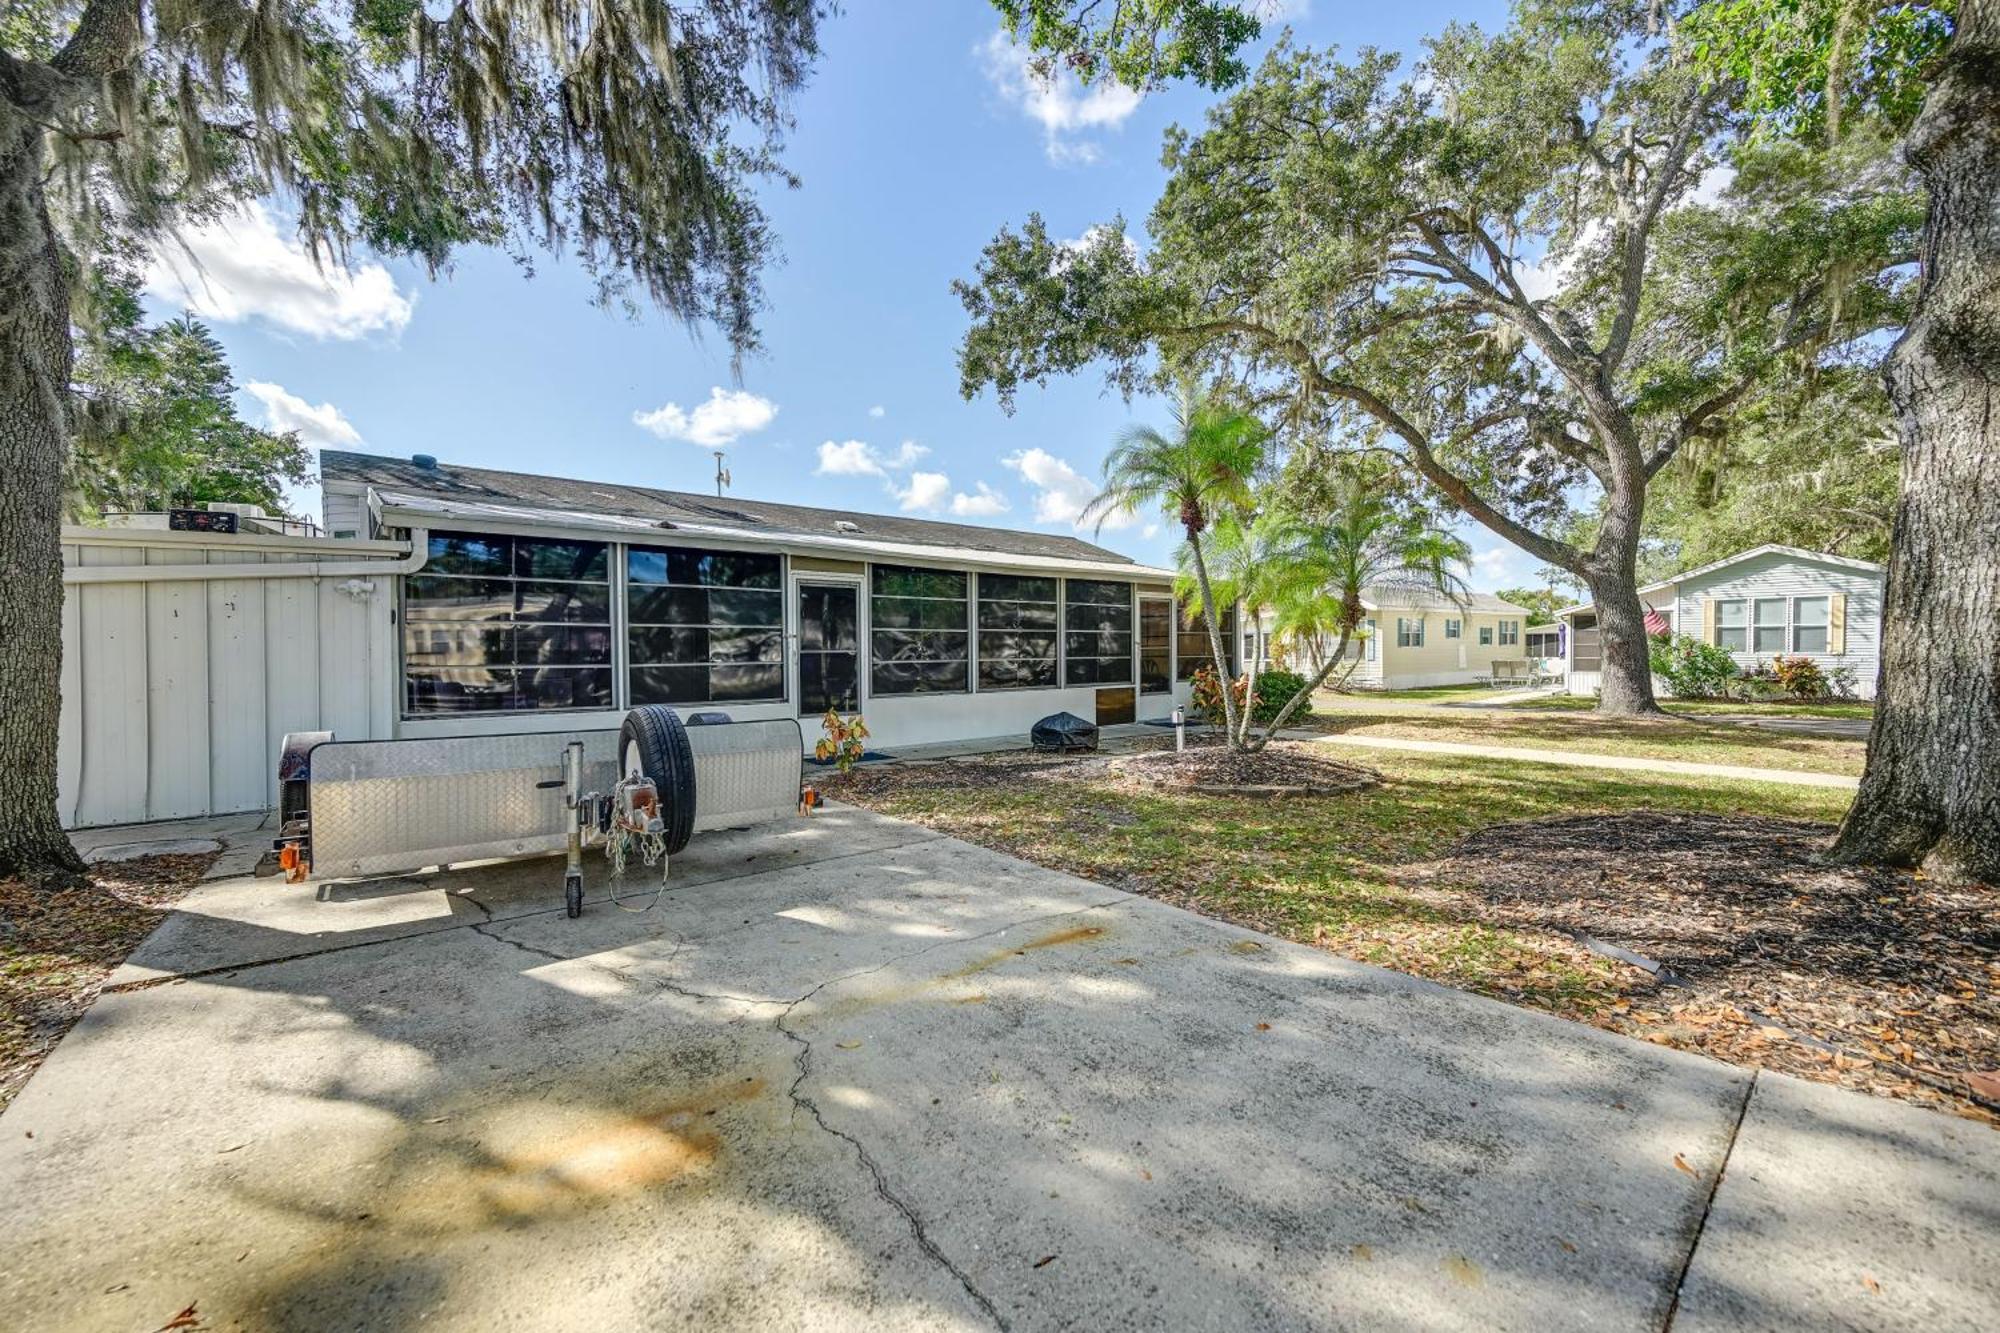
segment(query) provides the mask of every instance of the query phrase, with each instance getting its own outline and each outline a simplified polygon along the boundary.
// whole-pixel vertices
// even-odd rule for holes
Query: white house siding
[[[1754,646],[1754,604],[1757,598],[1785,597],[1790,612],[1790,599],[1801,596],[1843,596],[1844,601],[1842,653],[1806,653],[1825,670],[1844,665],[1853,671],[1856,695],[1873,698],[1878,685],[1884,576],[1880,571],[1771,550],[1674,582],[1643,599],[1661,610],[1671,607],[1675,632],[1701,638],[1710,630],[1704,603],[1737,599],[1746,602],[1746,640]],[[1573,694],[1590,695],[1601,689],[1601,673],[1569,671],[1566,688]],[[1741,670],[1749,671],[1780,653],[1748,651],[1730,654]],[[1573,662],[1576,645],[1575,616],[1569,616],[1568,660]],[[1668,694],[1664,681],[1655,677],[1655,693]],[[1798,656],[1789,650],[1789,633],[1784,656]]]
[[[1703,602],[1743,599],[1747,618],[1753,616],[1756,598],[1785,597],[1789,610],[1792,597],[1844,595],[1844,653],[1806,653],[1824,670],[1843,665],[1854,671],[1856,694],[1872,698],[1876,690],[1880,659],[1880,629],[1884,578],[1880,572],[1771,552],[1677,583],[1675,623],[1680,632],[1701,636],[1707,623]],[[1747,671],[1779,655],[1792,656],[1789,636],[1783,653],[1746,651],[1731,654],[1740,668]]]
[[[287,731],[329,729],[358,739],[392,735],[394,702],[382,664],[394,660],[391,578],[205,577],[212,566],[368,558],[319,542],[272,539],[234,543],[234,549],[162,532],[143,544],[71,532],[63,547],[66,568],[83,569],[190,565],[203,571],[184,579],[68,583],[65,587],[58,807],[67,825],[79,827],[265,809],[274,802],[276,753]]]

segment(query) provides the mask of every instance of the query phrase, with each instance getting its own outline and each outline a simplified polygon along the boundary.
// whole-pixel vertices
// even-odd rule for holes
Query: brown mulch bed
[[[1153,786],[1194,791],[1254,795],[1335,795],[1380,785],[1382,776],[1374,770],[1326,758],[1323,747],[1279,740],[1254,753],[1232,751],[1216,745],[1205,745],[1178,752],[1165,748],[1114,762],[1113,770]]]
[[[1830,866],[1820,860],[1831,835],[1826,825],[1757,817],[1641,812],[1498,824],[1460,840],[1439,861],[1397,868],[1398,882],[1447,909],[1497,926],[1576,933],[1661,964],[1661,979],[1632,992],[1598,1021],[1614,1030],[1730,1060],[1925,1103],[2000,1124],[2000,891],[1983,886],[1946,888],[1910,872]]]
[[[93,1002],[103,983],[208,868],[218,853],[154,856],[91,867],[89,885],[51,892],[13,879],[0,879],[0,1109],[4,1109],[54,1046]]]

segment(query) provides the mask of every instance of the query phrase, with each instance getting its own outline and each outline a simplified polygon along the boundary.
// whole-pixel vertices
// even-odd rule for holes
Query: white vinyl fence
[[[274,805],[276,755],[286,732],[325,729],[353,739],[387,737],[393,733],[394,574],[404,567],[402,543],[72,527],[64,529],[65,584],[59,798],[64,823],[79,827],[257,810]]]

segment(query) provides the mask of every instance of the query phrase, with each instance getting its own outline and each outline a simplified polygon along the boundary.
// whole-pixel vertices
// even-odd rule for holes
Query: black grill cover
[[[1098,743],[1098,726],[1066,711],[1043,718],[1031,729],[1031,740],[1035,749],[1043,751],[1096,751]]]

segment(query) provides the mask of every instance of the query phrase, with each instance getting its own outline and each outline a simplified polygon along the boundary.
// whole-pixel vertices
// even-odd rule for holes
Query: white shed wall
[[[392,578],[244,577],[213,576],[213,566],[364,559],[347,543],[278,540],[244,541],[155,532],[144,545],[70,533],[63,546],[66,568],[87,569],[188,565],[203,570],[186,578],[68,583],[65,588],[58,798],[64,823],[79,827],[257,810],[274,805],[276,756],[285,732],[326,729],[354,739],[391,736],[394,586]]]

